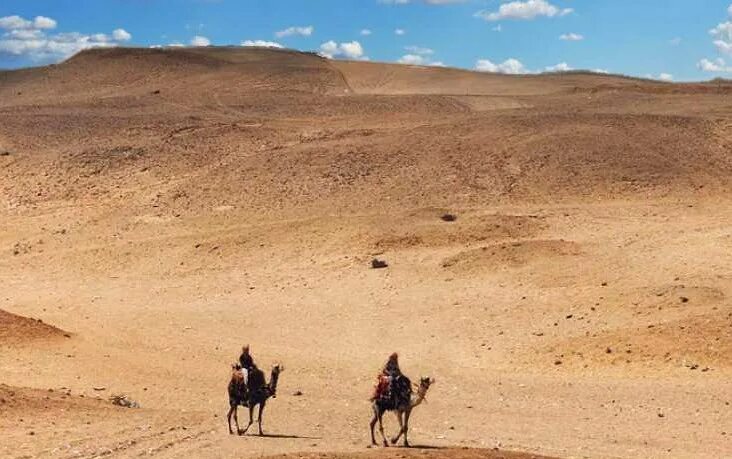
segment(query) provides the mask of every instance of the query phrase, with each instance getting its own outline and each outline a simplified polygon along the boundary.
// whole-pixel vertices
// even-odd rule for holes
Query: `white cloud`
[[[404,29],[398,28],[394,31],[395,34],[401,36],[406,34],[406,31]]]
[[[432,49],[423,47],[415,46],[407,46],[406,45],[405,50],[410,52],[411,53],[419,55],[431,55],[435,52]]]
[[[130,41],[132,37],[132,35],[124,29],[118,28],[113,31],[112,35],[115,40],[120,41]]]
[[[182,43],[178,42],[174,42],[169,44],[168,43],[167,47],[184,47],[186,46]]]
[[[37,16],[31,21],[16,15],[11,16],[0,17],[0,28],[8,30],[33,29],[42,30],[48,30],[55,29],[58,23],[53,19],[42,16]]]
[[[492,31],[497,32],[501,32],[502,30],[502,26],[500,23],[492,28]]]
[[[713,61],[708,59],[703,59],[696,65],[699,69],[706,72],[721,73],[732,73],[732,66],[727,65],[724,59],[718,58]]]
[[[398,62],[403,64],[414,65],[427,65],[428,59],[423,56],[414,54],[406,54],[399,59]]]
[[[210,40],[206,37],[198,35],[192,38],[190,42],[191,45],[197,47],[205,47],[210,45],[211,44]]]
[[[719,24],[708,32],[717,39],[713,43],[721,53],[728,54],[732,54],[732,22],[729,21]]]
[[[681,44],[682,40],[680,37],[676,37],[670,40],[669,39],[669,44],[673,46],[677,46]]]
[[[668,82],[673,81],[673,75],[666,73],[661,73],[656,76],[655,76],[651,74],[647,74],[646,73],[645,78],[650,79]]]
[[[545,68],[545,71],[550,72],[565,72],[573,70],[574,69],[565,62],[563,62],[553,66],[549,66]]]
[[[311,25],[307,26],[293,26],[275,33],[275,36],[279,38],[297,35],[300,36],[311,36],[314,31],[314,27]]]
[[[672,75],[668,73],[661,73],[658,75],[658,79],[662,81],[673,81],[674,79],[673,75]]]
[[[440,67],[445,67],[444,63],[440,61],[433,61],[428,57],[424,55],[414,54],[406,54],[400,58],[397,62],[402,64],[409,65],[427,66]]]
[[[732,3],[728,8],[728,15],[731,16],[732,16]]]
[[[363,29],[360,31],[360,35],[364,36],[368,36],[372,34],[372,31],[369,29]]]
[[[517,1],[501,4],[497,11],[491,12],[485,10],[477,12],[476,16],[488,21],[497,21],[509,19],[518,20],[532,20],[538,17],[559,17],[564,16],[573,12],[573,8],[560,8],[550,3],[546,0],[527,0],[525,1]]]
[[[610,73],[609,71],[605,69],[601,69],[597,68],[598,69],[594,69],[590,71],[594,73],[604,74],[608,74]]]
[[[33,24],[34,28],[39,29],[49,30],[57,28],[57,22],[50,18],[42,16],[37,16],[34,20]]]
[[[560,40],[569,41],[580,41],[584,40],[584,36],[580,34],[572,33],[566,33],[568,34],[563,34],[559,36]]]
[[[52,62],[66,58],[82,50],[97,47],[114,47],[119,45],[123,37],[118,33],[122,28],[112,32],[111,36],[103,33],[89,34],[83,34],[76,32],[50,34],[49,31],[57,27],[57,22],[53,19],[39,15],[32,20],[25,19],[19,16],[7,16],[0,18],[0,29],[6,30],[0,37],[0,54],[22,57],[41,62],[43,61]]]
[[[248,47],[260,47],[279,48],[283,48],[283,46],[276,42],[261,40],[246,40],[241,43],[241,46]]]
[[[0,28],[8,30],[26,29],[32,27],[32,22],[24,19],[19,16],[15,15],[13,16],[0,17]]]
[[[357,60],[367,60],[368,58],[364,56],[364,52],[360,43],[356,41],[340,43],[331,40],[321,44],[320,49],[320,54],[325,57],[332,59],[333,58],[340,57]]]
[[[498,64],[486,59],[481,59],[476,62],[475,66],[475,70],[483,72],[501,73],[510,74],[521,74],[530,73],[518,59],[510,58],[503,62]]]

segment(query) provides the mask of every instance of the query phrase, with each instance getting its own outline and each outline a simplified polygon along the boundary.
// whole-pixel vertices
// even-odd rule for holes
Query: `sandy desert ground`
[[[59,65],[0,73],[0,457],[177,457],[438,458],[732,458],[732,85],[724,82],[673,84],[587,73],[506,76],[447,69],[326,60],[310,54],[259,49],[210,48],[166,50],[119,49],[86,51]],[[369,396],[377,369],[391,351],[399,351],[405,374],[433,376],[437,382],[412,418],[411,441],[423,449],[368,449]],[[266,437],[228,435],[225,421],[229,368],[246,342],[262,367],[284,363],[278,397],[268,404],[264,420]],[[111,394],[126,394],[142,407],[121,409],[107,402]],[[374,256],[389,262],[388,269],[369,269]],[[397,423],[387,416],[387,430],[393,433]]]

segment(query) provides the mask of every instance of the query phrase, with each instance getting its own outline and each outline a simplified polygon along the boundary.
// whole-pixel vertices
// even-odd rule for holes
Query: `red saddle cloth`
[[[379,375],[377,382],[374,389],[374,393],[371,400],[378,400],[382,398],[387,398],[390,387],[390,380],[388,376],[383,375]]]

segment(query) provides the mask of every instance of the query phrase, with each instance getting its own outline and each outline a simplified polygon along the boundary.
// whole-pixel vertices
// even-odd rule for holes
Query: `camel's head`
[[[276,391],[279,377],[280,373],[284,371],[284,366],[281,364],[275,364],[272,368],[271,373],[271,377],[269,385],[272,393],[272,397],[276,399]]]
[[[435,380],[434,378],[426,377],[420,377],[419,389],[422,393],[426,393],[428,389],[429,389],[431,385],[435,384]]]

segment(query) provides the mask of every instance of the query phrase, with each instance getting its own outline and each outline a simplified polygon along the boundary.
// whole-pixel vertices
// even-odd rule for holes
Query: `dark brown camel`
[[[230,408],[227,417],[228,425],[230,434],[234,433],[231,426],[231,419],[233,415],[238,435],[244,435],[253,423],[253,417],[254,407],[259,406],[258,418],[259,436],[263,435],[262,426],[262,416],[266,403],[269,398],[276,398],[276,392],[279,375],[285,369],[279,365],[273,366],[269,383],[265,383],[264,373],[254,365],[249,372],[248,381],[245,382],[244,374],[239,364],[233,366],[232,376],[228,386]],[[244,430],[240,429],[238,422],[237,410],[239,405],[249,407],[249,422],[247,426]]]
[[[394,411],[397,416],[400,427],[398,434],[391,438],[391,443],[396,444],[400,437],[404,435],[404,447],[410,446],[407,438],[411,411],[425,400],[426,393],[435,380],[428,377],[421,378],[415,397],[412,393],[411,381],[405,376],[400,376],[397,380],[392,383],[392,388],[388,396],[379,398],[373,401],[372,407],[374,415],[370,423],[370,428],[372,445],[377,445],[374,433],[374,428],[377,422],[379,423],[379,428],[383,441],[383,446],[388,447],[388,443],[384,433],[382,418],[385,411]]]

